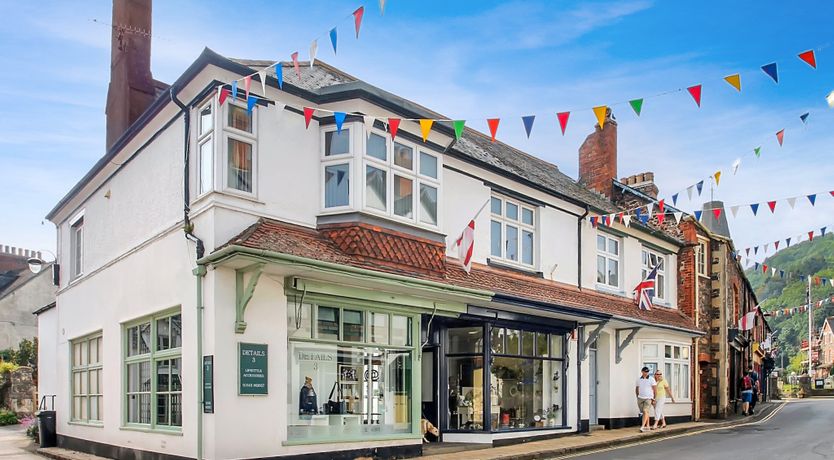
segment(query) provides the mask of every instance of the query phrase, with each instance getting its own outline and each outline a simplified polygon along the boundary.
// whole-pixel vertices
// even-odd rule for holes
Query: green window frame
[[[182,315],[179,308],[131,321],[123,327],[123,412],[123,427],[132,428],[182,432]]]
[[[93,424],[101,424],[103,419],[102,340],[102,331],[82,337],[70,341],[70,355],[71,370],[70,374],[71,396],[71,414],[70,421],[74,423]]]

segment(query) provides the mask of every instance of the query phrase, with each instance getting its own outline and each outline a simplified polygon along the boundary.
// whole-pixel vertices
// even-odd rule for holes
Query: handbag
[[[342,414],[346,413],[346,403],[342,399],[342,392],[337,380],[334,384],[324,408],[326,414]],[[336,393],[337,399],[335,402],[333,399],[334,393]]]

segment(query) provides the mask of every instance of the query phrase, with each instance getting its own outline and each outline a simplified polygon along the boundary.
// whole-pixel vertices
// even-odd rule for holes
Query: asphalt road
[[[721,429],[697,434],[682,435],[620,448],[571,457],[575,459],[631,459],[650,460],[727,459],[739,460],[748,459],[762,460],[771,459],[834,459],[834,399],[815,399],[791,402],[784,406],[775,416],[760,423]]]

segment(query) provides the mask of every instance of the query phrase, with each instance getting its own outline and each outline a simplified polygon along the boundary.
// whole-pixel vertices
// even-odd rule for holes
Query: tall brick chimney
[[[612,197],[613,185],[612,180],[617,178],[617,124],[609,108],[606,113],[606,118],[603,129],[597,124],[594,132],[587,136],[579,150],[579,182],[589,188],[603,194],[608,197]]]
[[[115,142],[127,129],[151,105],[155,95],[154,84],[150,68],[152,0],[113,0],[111,51],[111,77],[108,90],[106,109],[106,148],[110,149]]]

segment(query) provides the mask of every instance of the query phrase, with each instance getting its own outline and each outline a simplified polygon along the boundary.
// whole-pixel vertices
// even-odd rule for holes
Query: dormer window
[[[256,194],[256,141],[257,137],[256,126],[256,109],[249,113],[246,108],[234,102],[226,103],[226,118],[224,126],[224,132],[226,152],[225,171],[225,188],[229,191],[251,195]]]

